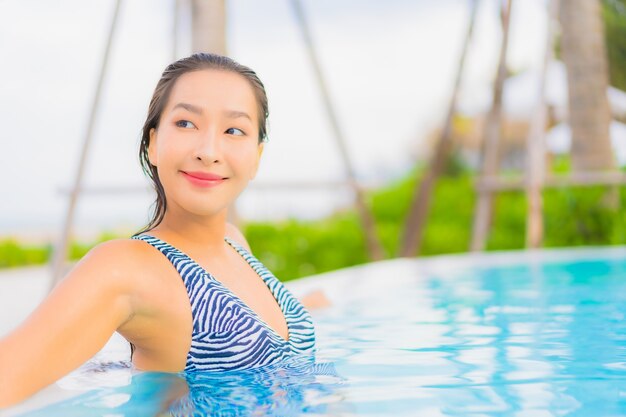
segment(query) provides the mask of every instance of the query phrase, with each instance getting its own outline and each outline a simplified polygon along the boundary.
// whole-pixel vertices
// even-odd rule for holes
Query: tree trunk
[[[193,52],[209,52],[224,55],[226,54],[226,14],[225,0],[192,0],[192,48]]]
[[[572,133],[572,141],[571,154],[573,171],[578,172],[608,170],[616,166],[609,137],[610,111],[607,97],[608,77],[608,69],[604,37],[604,31],[600,0],[564,0],[560,6],[560,18],[562,29],[562,40],[561,45],[562,57],[567,69],[569,100],[569,121]]]

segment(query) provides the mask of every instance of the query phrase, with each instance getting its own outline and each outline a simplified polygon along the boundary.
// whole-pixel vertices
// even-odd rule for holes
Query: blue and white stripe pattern
[[[145,241],[162,252],[178,271],[182,278],[189,296],[192,312],[193,326],[191,347],[187,357],[185,372],[241,369],[254,368],[275,363],[294,354],[314,351],[315,339],[313,322],[308,311],[266,267],[247,250],[226,236],[224,240],[237,251],[263,280],[275,298],[286,320],[289,336],[287,341],[277,333],[237,296],[187,255],[171,245],[153,236],[142,234],[131,238]]]

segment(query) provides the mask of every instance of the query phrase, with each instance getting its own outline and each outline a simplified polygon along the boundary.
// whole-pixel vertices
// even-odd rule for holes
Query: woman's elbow
[[[12,393],[11,387],[6,384],[2,383],[0,386],[0,410],[17,404],[26,398],[18,397],[13,391]]]

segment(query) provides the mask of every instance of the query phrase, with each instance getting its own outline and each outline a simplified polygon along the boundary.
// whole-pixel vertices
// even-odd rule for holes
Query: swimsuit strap
[[[143,240],[150,244],[162,252],[174,265],[178,271],[188,263],[191,263],[200,268],[205,273],[213,278],[210,273],[203,268],[194,260],[188,255],[172,245],[156,237],[144,233],[139,235],[133,235],[130,239]],[[240,244],[228,237],[223,238],[230,246],[234,248],[239,255],[243,257],[246,261],[253,269],[266,283],[272,278],[276,279],[273,275],[256,257]]]
[[[225,237],[225,239],[244,259],[261,278],[269,285],[273,293],[274,289],[272,285],[273,281],[278,279],[264,266],[262,262],[257,259],[254,255],[241,245],[236,242],[228,237]]]
[[[204,275],[205,270],[186,254],[170,244],[160,239],[150,235],[143,234],[139,235],[133,235],[130,239],[143,240],[163,253],[166,257],[173,265],[182,277],[185,285],[188,289],[192,288],[195,282],[200,276]]]

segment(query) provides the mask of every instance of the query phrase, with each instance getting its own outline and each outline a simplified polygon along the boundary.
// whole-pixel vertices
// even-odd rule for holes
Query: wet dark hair
[[[267,98],[264,85],[253,70],[239,63],[228,57],[210,53],[196,53],[188,57],[180,59],[167,66],[157,84],[149,105],[147,117],[142,129],[142,133],[139,151],[139,157],[143,172],[151,179],[157,195],[154,204],[151,218],[147,225],[134,235],[137,235],[150,230],[157,226],[163,219],[166,209],[166,197],[155,166],[150,163],[148,155],[148,148],[151,129],[158,128],[162,113],[168,101],[173,87],[181,75],[190,72],[209,69],[231,72],[242,76],[250,83],[256,98],[258,109],[258,139],[259,143],[267,141],[267,119],[269,114]]]

